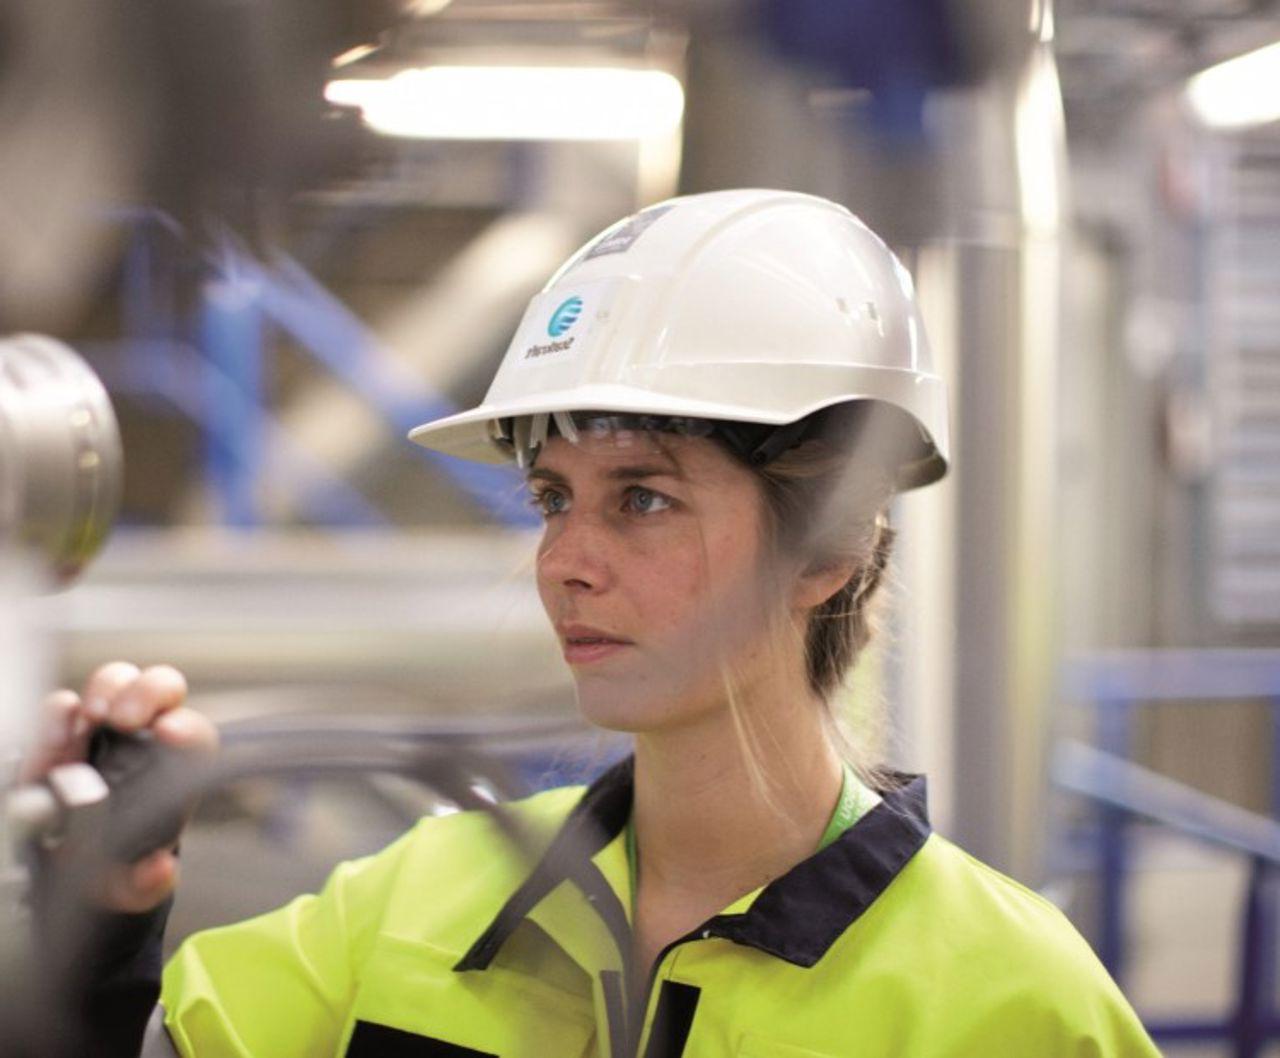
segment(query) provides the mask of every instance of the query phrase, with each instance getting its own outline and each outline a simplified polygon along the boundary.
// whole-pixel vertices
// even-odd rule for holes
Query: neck
[[[833,809],[842,783],[842,764],[822,728],[819,703],[804,694],[769,708],[769,730],[755,730],[759,760],[773,803],[764,800],[748,765],[727,703],[694,725],[636,735],[634,819],[643,890],[725,904],[767,883],[815,851]],[[752,714],[750,703],[743,703],[743,711]]]

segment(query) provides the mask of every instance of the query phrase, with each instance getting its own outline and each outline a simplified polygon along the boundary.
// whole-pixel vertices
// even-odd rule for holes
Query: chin
[[[640,734],[681,726],[706,711],[706,707],[700,708],[672,687],[662,691],[654,687],[638,688],[625,682],[580,677],[576,682],[577,705],[584,719],[596,726],[607,730],[633,734]]]

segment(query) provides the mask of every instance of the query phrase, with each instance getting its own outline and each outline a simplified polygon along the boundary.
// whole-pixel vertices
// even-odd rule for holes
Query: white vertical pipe
[[[953,474],[929,488],[905,493],[897,500],[894,518],[900,537],[895,551],[894,616],[894,653],[902,659],[893,676],[897,709],[894,717],[903,765],[928,776],[930,818],[939,832],[950,833],[953,827],[956,748],[952,721],[955,711],[957,477]],[[923,316],[934,357],[934,370],[945,380],[950,395],[957,393],[958,310],[955,271],[959,262],[951,247],[938,244],[919,249],[911,263]]]
[[[940,370],[949,380],[955,413],[952,473],[946,483],[900,502],[904,540],[899,569],[904,588],[898,623],[906,663],[899,677],[911,767],[930,771],[937,826],[981,858],[1027,882],[1040,881],[1047,800],[1046,762],[1056,671],[1057,549],[1054,537],[1060,254],[1066,164],[1065,133],[1051,39],[1051,10],[1046,0],[1027,5],[1030,21],[1023,56],[980,88],[943,103],[950,141],[951,226],[915,253],[916,280]]]

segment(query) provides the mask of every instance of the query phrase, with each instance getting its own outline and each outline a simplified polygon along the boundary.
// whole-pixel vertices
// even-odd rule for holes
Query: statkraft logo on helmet
[[[533,360],[556,353],[564,352],[572,348],[576,335],[561,339],[578,321],[584,310],[584,298],[576,294],[560,302],[551,314],[546,327],[546,333],[552,337],[561,340],[529,345],[524,352],[524,361]]]
[[[583,300],[580,296],[574,295],[563,301],[552,314],[547,327],[547,333],[553,338],[558,338],[570,330],[580,317],[583,309]]]

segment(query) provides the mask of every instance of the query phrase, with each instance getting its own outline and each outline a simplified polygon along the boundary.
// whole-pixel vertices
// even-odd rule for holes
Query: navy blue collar
[[[931,832],[926,803],[925,777],[893,773],[891,787],[877,790],[883,800],[834,841],[768,884],[744,913],[717,915],[698,928],[699,935],[719,937],[766,952],[801,967],[813,967],[840,936],[873,904],[923,845]],[[567,877],[566,850],[575,847],[577,857],[593,855],[622,831],[632,810],[634,757],[628,757],[603,773],[587,789],[536,866],[457,965],[456,970],[483,969],[529,911]],[[587,895],[621,944],[630,942],[625,911],[592,863],[576,873],[575,881],[591,890]]]

